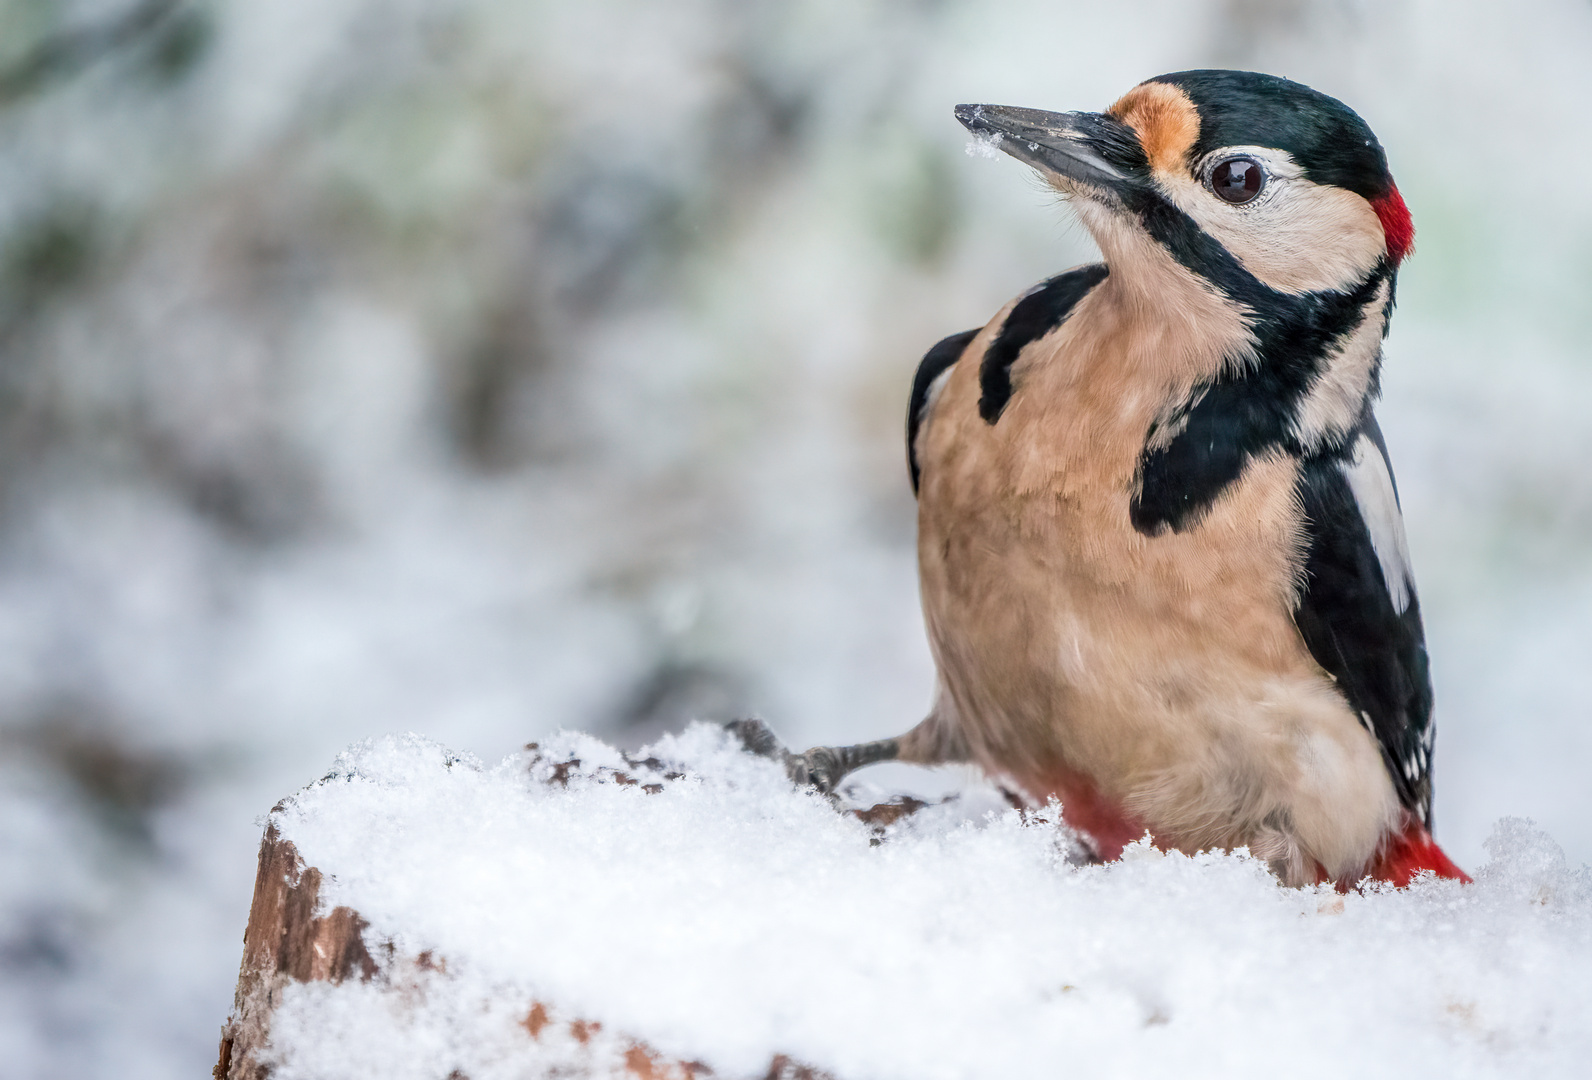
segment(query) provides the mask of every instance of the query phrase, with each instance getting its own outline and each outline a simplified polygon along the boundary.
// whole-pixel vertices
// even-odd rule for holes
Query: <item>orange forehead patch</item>
[[[1168,83],[1143,83],[1132,89],[1107,110],[1108,114],[1132,128],[1138,136],[1153,169],[1170,172],[1184,167],[1188,152],[1199,136],[1200,120],[1195,106],[1182,89]]]

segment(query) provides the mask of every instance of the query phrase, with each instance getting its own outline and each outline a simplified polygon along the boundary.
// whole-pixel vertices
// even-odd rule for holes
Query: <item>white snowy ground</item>
[[[844,1078],[1111,1077],[1584,1076],[1592,1045],[1592,870],[1570,868],[1555,842],[1520,820],[1500,823],[1473,886],[1432,879],[1350,895],[1280,888],[1262,864],[1242,854],[1184,857],[1137,846],[1111,866],[1069,866],[1056,825],[1005,809],[992,789],[979,784],[894,826],[878,846],[869,827],[788,784],[775,764],[738,751],[718,729],[699,724],[652,749],[691,773],[655,794],[588,774],[600,765],[628,768],[614,749],[571,733],[489,768],[415,736],[374,739],[341,756],[329,777],[297,794],[273,820],[307,862],[328,873],[322,904],[354,906],[369,922],[366,943],[392,939],[399,957],[431,949],[447,970],[422,975],[419,991],[387,992],[378,981],[289,988],[273,1028],[277,1079],[470,1076],[474,1080],[540,1075],[522,1021],[535,1000],[731,1076],[761,1075],[776,1052]],[[551,761],[582,760],[567,788],[543,783]]]

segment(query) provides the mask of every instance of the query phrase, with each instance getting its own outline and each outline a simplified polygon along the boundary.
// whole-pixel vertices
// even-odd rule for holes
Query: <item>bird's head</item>
[[[1104,113],[1057,113],[990,105],[958,105],[955,116],[974,134],[997,141],[999,148],[1038,170],[1055,188],[1073,199],[1081,218],[1097,239],[1116,277],[1148,252],[1161,252],[1232,293],[1246,285],[1284,294],[1349,290],[1374,274],[1390,276],[1413,246],[1413,224],[1387,166],[1386,154],[1366,123],[1342,102],[1300,84],[1272,75],[1224,70],[1197,70],[1164,75],[1137,85]]]

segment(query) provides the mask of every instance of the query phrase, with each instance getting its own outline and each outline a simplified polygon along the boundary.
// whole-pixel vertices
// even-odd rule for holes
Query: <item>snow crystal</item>
[[[270,1053],[279,1077],[524,1077],[571,1051],[572,1043],[528,1038],[533,1003],[599,1024],[607,1039],[584,1050],[617,1064],[632,1038],[671,1058],[706,1062],[720,1075],[763,1075],[777,1053],[841,1077],[1049,1077],[1072,1070],[1084,1075],[1274,1076],[1281,1061],[1293,1076],[1571,1076],[1592,1054],[1592,877],[1526,821],[1501,822],[1473,886],[1425,877],[1406,890],[1284,889],[1248,854],[1165,855],[1141,843],[1112,865],[1074,867],[1052,815],[1001,810],[987,787],[879,830],[790,785],[776,764],[741,752],[719,729],[698,725],[629,759],[590,737],[566,734],[490,768],[411,735],[367,742],[342,756],[328,777],[287,802],[272,821],[325,878],[321,904],[353,906],[368,922],[366,944],[391,943],[398,959],[428,952],[442,962],[362,983],[290,985],[280,1001]]]
[[[1003,153],[999,150],[1003,137],[1000,132],[988,134],[974,134],[968,141],[965,148],[965,153],[970,157],[990,159],[1001,157]]]

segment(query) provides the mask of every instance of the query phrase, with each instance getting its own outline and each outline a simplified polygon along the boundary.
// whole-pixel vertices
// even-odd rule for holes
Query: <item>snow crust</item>
[[[1165,855],[1136,844],[1114,865],[1075,867],[1053,812],[1021,816],[982,783],[879,832],[812,793],[793,790],[774,763],[742,753],[719,729],[699,724],[650,748],[659,768],[638,770],[597,739],[566,733],[490,768],[414,735],[368,741],[341,755],[330,775],[287,802],[271,820],[326,879],[320,902],[359,910],[373,954],[388,940],[399,959],[430,951],[442,967],[359,983],[291,985],[272,1027],[277,1078],[542,1076],[573,1044],[529,1039],[523,1023],[534,1001],[604,1026],[603,1059],[619,1068],[625,1034],[668,1056],[708,1063],[718,1075],[762,1076],[778,1052],[842,1078],[1201,1076],[1575,1076],[1592,1057],[1592,869],[1571,869],[1557,845],[1525,820],[1499,822],[1473,886],[1427,878],[1402,891],[1285,890],[1248,854]]]

